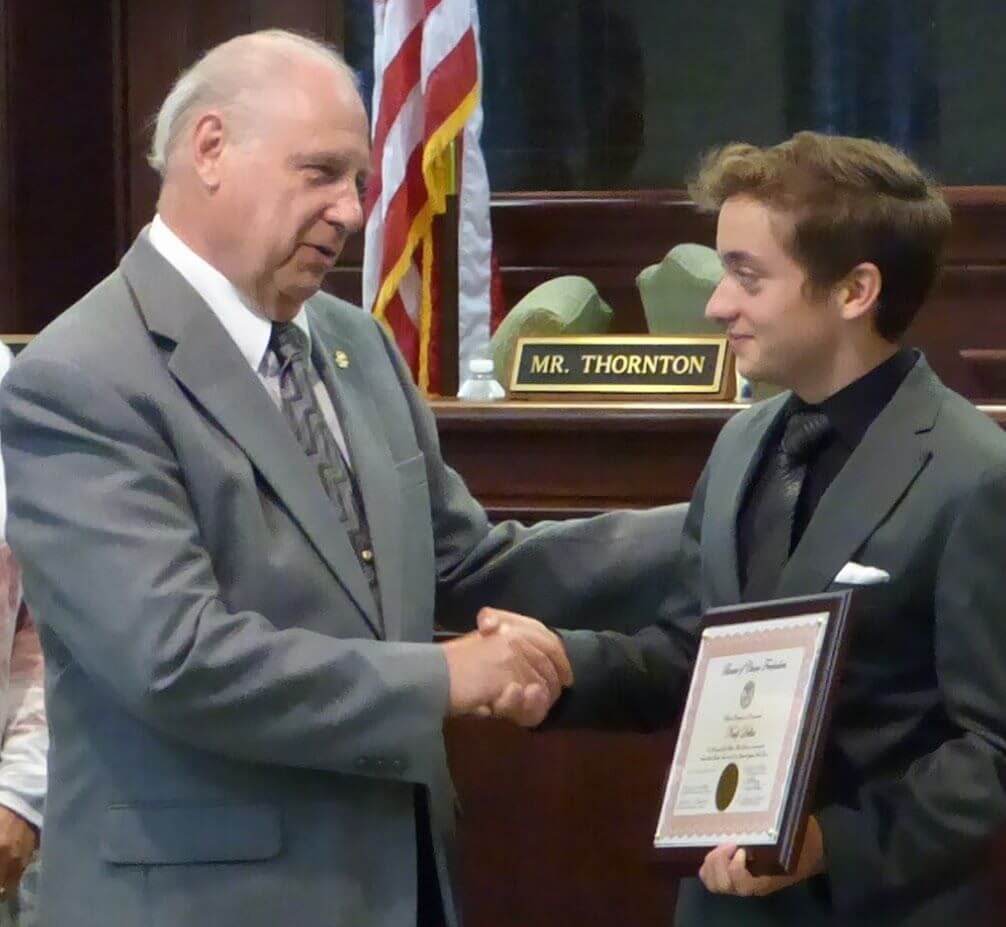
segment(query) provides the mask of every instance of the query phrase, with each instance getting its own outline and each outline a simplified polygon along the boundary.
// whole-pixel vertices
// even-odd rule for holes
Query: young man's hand
[[[725,844],[715,848],[707,855],[699,872],[699,877],[709,892],[742,896],[762,896],[776,892],[825,871],[825,860],[822,834],[816,819],[811,815],[808,822],[800,857],[792,875],[770,876],[752,876],[747,869],[746,851],[733,844]]]

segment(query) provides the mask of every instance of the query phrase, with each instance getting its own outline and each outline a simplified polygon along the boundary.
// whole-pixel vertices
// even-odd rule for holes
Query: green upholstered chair
[[[722,335],[722,325],[705,317],[706,304],[722,278],[724,271],[719,256],[713,249],[698,244],[686,243],[673,247],[660,263],[646,268],[638,275],[636,280],[650,333],[656,335]],[[754,383],[752,399],[763,399],[779,391],[768,383]]]
[[[603,334],[608,332],[613,314],[609,306],[601,299],[595,286],[585,278],[577,276],[562,276],[544,282],[525,295],[506,315],[491,338],[490,345],[496,378],[505,386],[509,385],[511,368],[519,337],[545,337],[569,335]]]
[[[713,249],[697,244],[680,244],[671,249],[661,262],[643,269],[636,279],[650,334],[659,335],[715,335],[723,333],[719,323],[704,318],[705,306],[723,275],[723,268],[718,255]]]

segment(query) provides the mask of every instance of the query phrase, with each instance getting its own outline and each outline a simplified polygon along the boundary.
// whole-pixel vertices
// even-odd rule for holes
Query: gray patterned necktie
[[[794,519],[809,460],[821,446],[831,430],[830,422],[824,412],[808,409],[795,412],[789,417],[779,445],[768,464],[759,491],[760,495],[754,542],[748,557],[744,595],[746,601],[765,600],[773,596],[792,549]]]
[[[340,449],[326,422],[314,389],[314,378],[307,335],[294,323],[274,323],[269,345],[280,361],[279,381],[283,412],[298,442],[317,471],[325,491],[334,502],[341,505],[346,499],[345,493],[348,486],[349,500],[352,506],[352,490],[348,470]]]
[[[322,485],[334,505],[372,590],[379,613],[381,605],[372,543],[363,502],[357,484],[325,419],[315,391],[315,385],[322,383],[310,357],[310,347],[306,334],[293,323],[274,323],[269,346],[280,361],[279,384],[283,412],[298,442],[317,472]]]

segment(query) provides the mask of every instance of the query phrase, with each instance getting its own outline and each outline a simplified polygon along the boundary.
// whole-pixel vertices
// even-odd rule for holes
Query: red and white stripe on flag
[[[433,218],[444,211],[450,178],[450,143],[461,137],[457,160],[460,222],[459,237],[459,362],[467,370],[467,358],[487,350],[491,309],[491,242],[488,181],[479,143],[482,121],[480,97],[481,69],[478,42],[478,18],[475,0],[374,0],[373,172],[367,195],[363,284],[364,305],[388,326],[422,390],[437,393],[440,380],[434,336],[437,280]]]

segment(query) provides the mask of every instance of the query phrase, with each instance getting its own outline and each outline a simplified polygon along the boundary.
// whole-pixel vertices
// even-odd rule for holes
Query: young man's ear
[[[882,280],[880,270],[874,263],[864,262],[854,267],[838,286],[836,291],[843,319],[850,321],[861,317],[875,307],[881,296]]]

